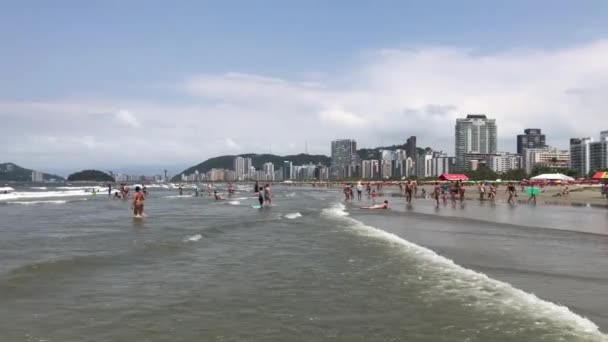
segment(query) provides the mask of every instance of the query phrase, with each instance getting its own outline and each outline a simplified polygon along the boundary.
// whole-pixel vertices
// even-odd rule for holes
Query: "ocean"
[[[475,201],[435,206],[431,200],[418,198],[409,207],[395,190],[387,189],[380,200],[388,199],[392,209],[372,211],[358,208],[369,200],[344,204],[340,190],[276,186],[272,206],[261,210],[249,207],[257,201],[249,187],[240,187],[229,200],[216,202],[209,196],[193,197],[188,189],[181,197],[175,189],[152,188],[145,204],[146,219],[134,220],[127,201],[112,199],[104,191],[93,196],[83,188],[19,187],[14,194],[0,195],[0,341],[460,341],[608,341],[608,262],[608,210],[604,208],[539,205],[535,206],[480,203]]]

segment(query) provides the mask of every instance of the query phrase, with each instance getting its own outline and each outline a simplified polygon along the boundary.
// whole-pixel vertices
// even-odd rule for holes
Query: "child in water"
[[[135,186],[135,192],[133,202],[134,217],[143,217],[144,203],[145,198],[139,186]]]

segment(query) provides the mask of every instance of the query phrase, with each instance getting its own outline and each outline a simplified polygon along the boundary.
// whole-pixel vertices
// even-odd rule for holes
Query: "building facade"
[[[542,148],[546,147],[546,140],[545,135],[541,133],[541,129],[532,128],[524,129],[524,134],[520,135],[517,135],[517,154],[522,155],[525,148]]]
[[[561,150],[549,147],[544,147],[546,148],[532,149],[525,148],[522,155],[522,167],[527,174],[531,173],[535,166],[539,166],[555,168],[570,168],[570,150]]]
[[[353,154],[357,154],[356,145],[356,141],[351,139],[340,139],[331,142],[331,164],[332,174],[333,178],[344,178],[348,176],[349,170],[352,160]]]
[[[455,167],[455,172],[460,172],[465,171],[466,165],[465,155],[473,153],[482,154],[495,154],[497,150],[497,128],[495,119],[488,119],[484,114],[470,114],[465,118],[457,119],[455,127],[455,154],[456,158]]]
[[[608,130],[600,132],[600,141],[596,142],[592,142],[590,145],[590,168],[593,173],[593,171],[608,170]]]
[[[590,145],[593,141],[593,139],[588,137],[586,138],[574,138],[570,139],[570,168],[577,172],[577,177],[583,177],[589,174],[591,170],[591,150]]]
[[[237,180],[241,181],[245,179],[246,170],[245,165],[245,159],[242,157],[236,157],[234,160],[233,165],[233,169],[235,173],[236,180]]]
[[[486,165],[493,171],[497,173],[502,173],[513,170],[520,169],[521,167],[521,157],[519,154],[515,154],[503,152],[498,154],[492,155],[486,160]]]

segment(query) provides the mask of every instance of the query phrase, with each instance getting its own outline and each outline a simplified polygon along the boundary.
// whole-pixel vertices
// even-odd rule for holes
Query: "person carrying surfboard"
[[[144,203],[145,198],[139,186],[135,186],[135,192],[133,200],[133,203],[134,217],[143,217]]]

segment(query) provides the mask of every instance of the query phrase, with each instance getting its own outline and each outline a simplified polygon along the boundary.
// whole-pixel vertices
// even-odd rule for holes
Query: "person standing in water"
[[[256,181],[254,187],[254,193],[256,193],[260,192],[260,190],[259,186],[258,181]]]
[[[180,184],[178,189],[179,191],[179,195],[182,196],[183,194],[183,189],[181,184]]]
[[[434,189],[433,188],[432,198],[435,199],[437,207],[438,205],[439,207],[439,200],[441,191],[441,187],[439,183],[440,182],[435,182]]]
[[[511,182],[509,182],[507,188],[507,193],[509,194],[508,201],[509,204],[514,204],[514,197],[516,197],[517,196],[516,189],[515,185]]]
[[[268,184],[266,184],[263,191],[264,193],[264,197],[265,201],[269,207],[272,203],[271,192],[270,185]]]
[[[263,207],[265,203],[263,191],[259,191],[261,190],[259,188],[257,192],[258,196],[258,200],[261,207]]]
[[[405,186],[406,198],[406,202],[409,204],[411,204],[412,198],[412,194],[414,190],[414,186],[411,181],[411,180],[408,179],[406,182]]]
[[[108,196],[111,196],[112,194],[112,188],[111,184],[108,184]]]
[[[135,186],[135,192],[134,196],[133,203],[132,202],[134,212],[133,213],[135,217],[143,217],[144,205],[144,201],[145,199],[143,194],[139,186]]]
[[[358,200],[361,201],[362,197],[363,186],[362,185],[360,181],[357,185],[357,192]]]

